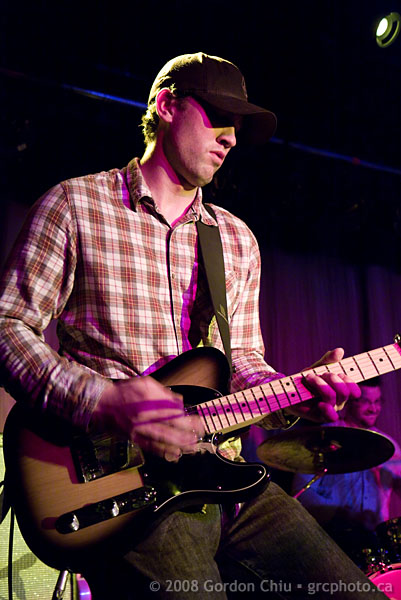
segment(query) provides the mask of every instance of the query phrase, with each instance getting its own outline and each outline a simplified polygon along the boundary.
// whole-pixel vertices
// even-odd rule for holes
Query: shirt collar
[[[127,167],[127,182],[130,195],[132,202],[133,208],[136,212],[138,204],[143,198],[148,198],[154,205],[154,201],[151,194],[150,190],[146,184],[139,167],[139,158],[133,158],[130,162]]]
[[[149,202],[156,208],[154,199],[152,197],[150,190],[146,184],[139,167],[139,158],[133,158],[127,167],[127,182],[133,208],[136,212],[139,202],[145,199]],[[216,220],[211,216],[205,208],[202,201],[202,190],[199,186],[197,190],[196,195],[187,213],[194,221],[201,220],[206,224],[216,226],[217,224]]]

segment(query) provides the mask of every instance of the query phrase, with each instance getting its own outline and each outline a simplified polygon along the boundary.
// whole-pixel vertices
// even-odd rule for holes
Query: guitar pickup
[[[72,441],[70,448],[78,479],[81,482],[89,482],[94,480],[128,468],[139,467],[143,465],[145,461],[141,450],[137,445],[127,441],[114,438],[108,435],[100,435],[98,436],[76,436]]]

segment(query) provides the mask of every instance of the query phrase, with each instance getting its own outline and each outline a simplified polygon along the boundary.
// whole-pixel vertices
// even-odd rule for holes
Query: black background
[[[279,124],[274,140],[260,149],[237,148],[206,193],[246,220],[255,232],[261,244],[307,253],[328,253],[356,262],[382,263],[400,269],[401,213],[401,103],[401,36],[389,48],[379,48],[373,36],[378,19],[391,11],[401,12],[401,3],[397,0],[276,2],[237,1],[173,2],[56,2],[28,1],[2,2],[0,55],[1,125],[1,179],[4,202],[29,205],[50,186],[67,177],[123,166],[135,155],[141,155],[143,147],[139,126],[141,110],[123,103],[96,99],[70,89],[74,86],[144,103],[153,79],[163,64],[175,55],[202,50],[234,61],[245,75],[250,100],[276,112]]]

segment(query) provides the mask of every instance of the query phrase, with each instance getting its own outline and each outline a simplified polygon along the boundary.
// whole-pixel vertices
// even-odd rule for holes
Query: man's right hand
[[[105,389],[92,415],[91,424],[96,431],[107,431],[136,443],[146,451],[152,452],[170,461],[178,460],[182,453],[195,452],[198,439],[204,434],[204,429],[199,416],[186,416],[182,398],[150,377],[146,376],[133,378],[109,384]]]

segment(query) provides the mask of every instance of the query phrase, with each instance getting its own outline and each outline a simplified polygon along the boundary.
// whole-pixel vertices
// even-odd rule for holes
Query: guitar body
[[[303,383],[306,371],[266,382],[257,386],[224,396],[229,378],[229,369],[225,356],[215,348],[198,348],[182,354],[151,375],[158,381],[182,394],[188,412],[198,414],[207,433],[196,454],[182,456],[177,463],[170,463],[151,455],[143,455],[139,447],[108,435],[85,436],[70,429],[65,423],[28,411],[18,404],[12,409],[5,425],[4,444],[6,471],[6,492],[15,510],[21,532],[32,551],[44,562],[61,570],[68,568],[79,572],[89,554],[92,559],[106,550],[123,551],[173,511],[209,503],[241,502],[259,493],[268,483],[266,468],[260,464],[233,463],[219,454],[218,447],[224,435],[257,422],[269,414],[311,399],[314,395]],[[328,372],[346,374],[356,383],[401,368],[400,336],[396,336],[395,343],[329,364],[321,365],[311,370],[318,375]]]
[[[61,570],[68,568],[80,572],[87,556],[92,558],[105,551],[122,551],[175,510],[185,510],[207,503],[241,502],[259,493],[268,483],[267,472],[263,465],[231,462],[218,453],[219,435],[214,434],[202,445],[203,451],[184,456],[175,464],[151,455],[143,455],[138,447],[105,435],[92,438],[78,434],[59,421],[36,415],[18,404],[12,409],[7,420],[4,433],[4,446],[6,470],[6,491],[15,511],[21,532],[31,550],[44,562],[50,566]],[[214,348],[201,348],[182,354],[153,374],[156,379],[182,393],[186,406],[193,406],[219,396],[218,388],[222,393],[229,374],[225,356]]]

